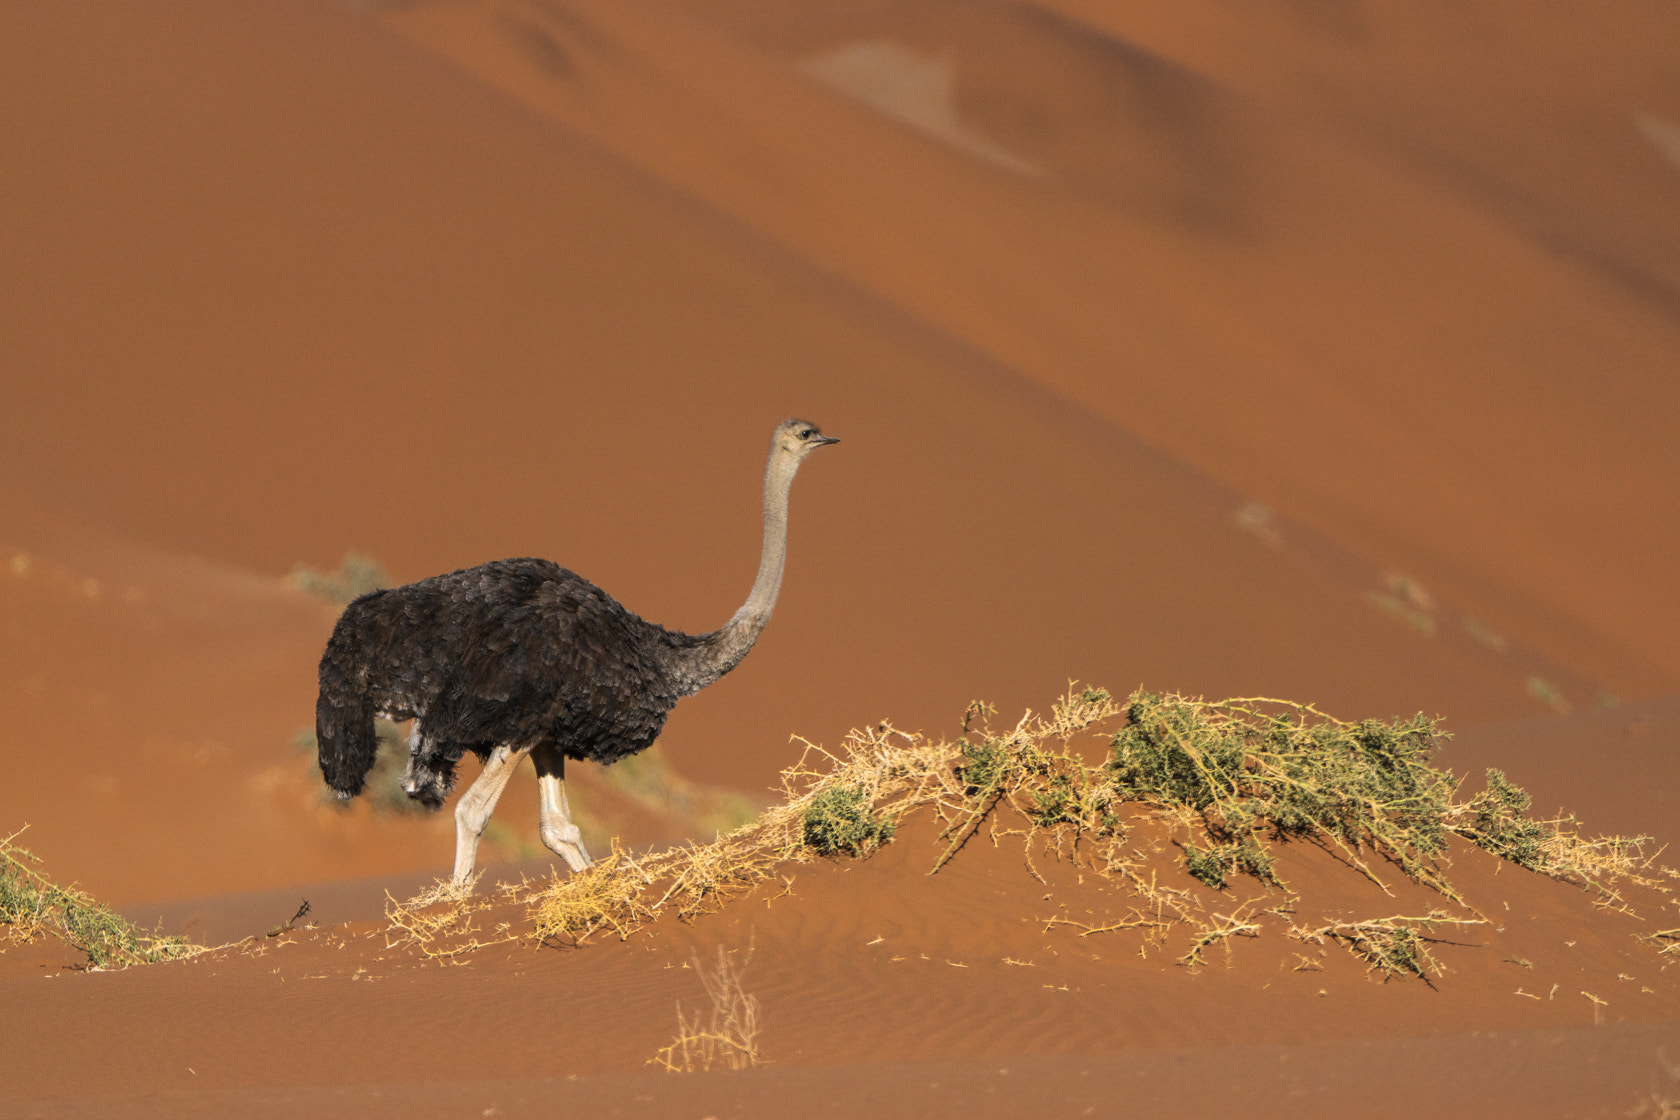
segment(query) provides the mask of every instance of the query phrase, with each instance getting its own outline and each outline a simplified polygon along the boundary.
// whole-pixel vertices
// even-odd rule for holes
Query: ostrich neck
[[[695,658],[689,669],[689,691],[697,691],[729,672],[746,656],[769,621],[780,589],[785,564],[787,535],[788,495],[798,464],[796,460],[773,452],[764,480],[762,553],[756,578],[746,601],[726,624],[695,648]]]

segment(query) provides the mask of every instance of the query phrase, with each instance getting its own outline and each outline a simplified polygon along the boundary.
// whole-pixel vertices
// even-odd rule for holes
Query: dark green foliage
[[[1007,792],[1025,793],[1028,801],[1020,808],[1036,827],[1047,828],[1061,823],[1087,827],[1091,826],[1089,792],[1102,781],[1076,760],[1025,743],[988,737],[977,740],[964,740],[960,746],[963,761],[955,768],[958,779],[963,782],[965,795],[987,805],[994,796]]]
[[[1234,873],[1248,874],[1265,883],[1277,883],[1273,858],[1254,838],[1248,837],[1241,843],[1220,844],[1204,850],[1191,843],[1185,845],[1186,868],[1193,877],[1216,889],[1223,889],[1229,876]]]
[[[1590,881],[1638,842],[1618,840],[1596,856],[1580,843],[1571,859],[1557,855],[1558,824],[1526,818],[1531,798],[1498,770],[1488,770],[1487,789],[1464,806],[1452,803],[1458,779],[1429,764],[1434,748],[1445,737],[1429,717],[1344,723],[1307,706],[1272,700],[1229,700],[1217,703],[1139,692],[1128,701],[1128,724],[1114,736],[1110,766],[1115,790],[1121,798],[1198,813],[1209,844],[1186,844],[1186,865],[1192,875],[1217,889],[1235,872],[1277,883],[1266,841],[1301,837],[1332,842],[1374,879],[1357,854],[1367,847],[1398,864],[1408,875],[1456,898],[1435,864],[1451,831],[1520,866],[1546,874]]]
[[[1427,981],[1429,976],[1424,963],[1431,960],[1418,929],[1405,925],[1397,925],[1379,934],[1367,934],[1363,943],[1366,952],[1378,967],[1393,975],[1411,974]]]
[[[1230,868],[1221,855],[1227,849],[1219,847],[1204,851],[1192,843],[1185,845],[1186,868],[1193,877],[1216,889],[1223,889]]]
[[[42,892],[27,875],[27,870],[16,862],[17,855],[32,861],[36,858],[25,849],[10,849],[6,862],[0,865],[0,924],[16,927],[34,922],[39,918],[43,900]]]
[[[1327,839],[1352,854],[1367,846],[1395,861],[1411,876],[1443,887],[1431,861],[1445,846],[1445,820],[1456,784],[1452,776],[1427,764],[1436,742],[1444,737],[1433,720],[1421,715],[1402,720],[1343,723],[1306,706],[1267,700],[1232,700],[1214,703],[1140,692],[1129,699],[1127,724],[1113,738],[1110,768],[1114,787],[1120,798],[1168,807],[1185,806],[1199,814],[1211,844],[1206,851],[1187,846],[1192,875],[1217,887],[1235,870],[1275,883],[1266,839],[1311,838]]]
[[[1532,870],[1546,871],[1545,843],[1556,834],[1551,827],[1523,816],[1531,804],[1531,797],[1522,789],[1509,782],[1503,771],[1490,767],[1486,772],[1486,788],[1472,799],[1467,806],[1473,821],[1461,830],[1481,846],[1497,855]]]
[[[1030,791],[1031,808],[1027,815],[1034,825],[1041,828],[1047,828],[1060,824],[1083,826],[1085,822],[1084,812],[1086,807],[1085,790],[1078,787],[1073,777],[1064,771],[1047,774],[1042,788]]]
[[[1160,804],[1183,804],[1199,811],[1236,792],[1242,775],[1243,747],[1240,737],[1207,734],[1198,706],[1188,702],[1173,702],[1151,693],[1137,693],[1127,706],[1128,723],[1112,740],[1112,766],[1114,787],[1128,800],[1151,801]]]
[[[861,856],[890,841],[896,830],[896,821],[875,816],[866,802],[864,791],[858,787],[835,786],[823,792],[812,800],[804,815],[803,842],[820,854],[846,853],[855,856]]]
[[[995,792],[1003,783],[1009,767],[1009,745],[1005,741],[987,737],[977,741],[964,739],[960,745],[962,761],[955,769],[957,777],[964,783],[967,796],[982,797]]]
[[[1007,735],[997,736],[989,730],[990,706],[976,702],[970,705],[957,746],[960,753],[954,772],[966,801],[955,818],[949,818],[945,836],[950,842],[930,873],[937,873],[1001,805],[1020,813],[1034,829],[1056,829],[1076,846],[1085,838],[1113,838],[1121,834],[1121,823],[1114,809],[1114,796],[1105,771],[1092,767],[1064,748],[1072,736],[1092,723],[1118,713],[1105,689],[1086,689],[1076,695],[1072,691],[1053,707],[1051,719],[1029,728],[1026,720]],[[1060,740],[1064,749],[1045,748],[1051,738]]]

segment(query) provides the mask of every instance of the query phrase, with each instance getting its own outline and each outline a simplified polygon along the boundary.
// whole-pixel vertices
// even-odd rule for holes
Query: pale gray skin
[[[840,441],[822,434],[810,423],[789,419],[773,432],[763,488],[763,543],[757,576],[745,603],[686,668],[685,694],[692,694],[727,673],[745,657],[769,621],[781,585],[786,557],[788,497],[794,476],[803,461],[815,448]],[[564,783],[565,757],[560,743],[499,743],[486,760],[480,775],[459,799],[455,812],[457,844],[452,880],[454,887],[465,889],[472,880],[479,840],[506,785],[522,760],[530,755],[539,777],[540,839],[575,872],[589,868],[593,862],[583,845],[580,831],[570,817]],[[421,753],[421,720],[416,720],[410,734],[410,764],[401,784],[413,796],[434,779],[416,762]]]

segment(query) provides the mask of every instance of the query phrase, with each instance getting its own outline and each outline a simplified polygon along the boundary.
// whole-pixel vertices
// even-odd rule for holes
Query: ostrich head
[[[773,433],[772,452],[796,464],[817,447],[840,442],[837,438],[823,435],[816,425],[806,421],[791,418],[782,422]]]

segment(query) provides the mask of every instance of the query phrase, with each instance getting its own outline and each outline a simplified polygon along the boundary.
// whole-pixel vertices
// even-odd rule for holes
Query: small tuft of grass
[[[1531,697],[1558,713],[1564,714],[1570,711],[1572,706],[1557,687],[1538,675],[1530,675],[1525,682],[1526,690]]]
[[[296,590],[317,596],[338,604],[347,604],[365,594],[392,586],[390,578],[381,565],[370,557],[356,552],[349,552],[335,572],[318,569],[303,563],[296,564],[287,578],[287,583]]]
[[[1218,844],[1204,850],[1191,843],[1184,845],[1186,866],[1191,875],[1214,889],[1224,890],[1230,875],[1237,873],[1249,874],[1263,883],[1281,885],[1276,875],[1274,858],[1250,836],[1239,843]]]
[[[843,853],[856,857],[862,857],[890,841],[896,831],[896,821],[878,816],[870,811],[863,788],[834,786],[825,789],[812,798],[804,813],[803,838],[805,845],[820,855]]]
[[[1494,854],[1531,870],[1545,871],[1547,843],[1555,831],[1525,815],[1533,800],[1528,793],[1510,782],[1502,770],[1490,767],[1486,772],[1486,788],[1469,802],[1465,809],[1472,819],[1456,830]]]
[[[712,1008],[704,1020],[697,1011],[691,1020],[677,1003],[678,1033],[672,1043],[663,1048],[646,1064],[656,1064],[673,1073],[704,1072],[715,1068],[736,1070],[755,1067],[761,1062],[758,1046],[758,1000],[744,989],[741,978],[753,955],[750,947],[738,965],[720,945],[714,970],[704,968],[696,952],[691,965],[698,974]]]
[[[191,957],[208,950],[180,936],[165,936],[155,931],[143,931],[75,887],[59,885],[39,872],[34,865],[41,861],[33,853],[12,843],[28,826],[0,839],[0,925],[5,925],[7,940],[25,944],[41,934],[53,935],[86,955],[89,969],[114,969]]]
[[[1345,943],[1355,955],[1369,962],[1373,970],[1382,972],[1385,978],[1413,975],[1432,985],[1431,975],[1440,975],[1441,966],[1428,949],[1429,941],[1416,926],[1404,918],[1371,921],[1329,928],[1326,936]]]
[[[1465,617],[1461,624],[1464,633],[1477,642],[1499,653],[1506,653],[1509,647],[1508,641],[1501,635],[1476,619]]]

